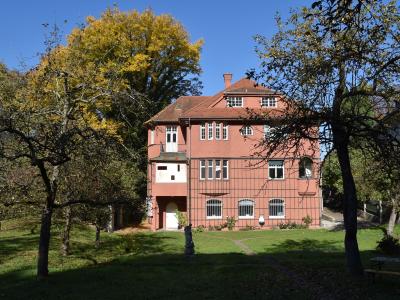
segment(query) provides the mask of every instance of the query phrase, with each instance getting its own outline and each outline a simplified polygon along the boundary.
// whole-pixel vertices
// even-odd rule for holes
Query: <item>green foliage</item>
[[[310,226],[312,222],[312,218],[308,215],[307,216],[302,218],[302,221],[306,227],[306,228],[310,228],[308,227]]]
[[[231,231],[232,231],[235,226],[235,225],[237,221],[234,216],[231,217],[227,216],[226,219],[226,226],[230,232]]]
[[[178,210],[175,211],[178,221],[178,228],[182,228],[188,225],[188,221],[187,214],[184,212],[182,212]]]
[[[197,226],[195,229],[194,227],[194,232],[199,233],[204,232],[206,228],[204,225],[201,225]]]
[[[400,244],[399,239],[393,236],[387,234],[387,231],[383,228],[384,236],[382,239],[377,242],[377,246],[376,249],[387,255],[400,255]]]
[[[290,222],[290,221],[286,223],[282,223],[278,225],[278,228],[281,229],[303,229],[308,228],[308,226],[304,224],[299,224],[295,222]]]

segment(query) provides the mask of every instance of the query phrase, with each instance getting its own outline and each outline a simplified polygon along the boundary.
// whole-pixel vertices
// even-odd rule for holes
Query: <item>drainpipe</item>
[[[192,224],[191,202],[191,121],[189,117],[189,122],[188,126],[189,130],[189,144],[188,171],[187,177],[188,187],[188,195],[187,199],[188,203],[187,207],[188,209],[188,218],[189,224]]]

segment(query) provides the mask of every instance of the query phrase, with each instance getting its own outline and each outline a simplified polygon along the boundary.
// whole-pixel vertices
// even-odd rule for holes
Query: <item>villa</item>
[[[272,228],[282,223],[295,222],[300,224],[306,216],[312,217],[311,227],[319,227],[322,205],[319,184],[319,168],[320,160],[319,145],[316,151],[306,139],[304,143],[304,153],[299,158],[278,153],[268,161],[254,154],[255,146],[261,139],[267,139],[273,128],[273,124],[262,124],[258,121],[244,120],[249,109],[261,113],[268,111],[278,118],[284,105],[282,95],[262,86],[257,86],[254,81],[244,78],[232,84],[232,74],[223,74],[225,88],[213,96],[182,96],[146,122],[148,131],[148,215],[152,230],[178,228],[177,211],[184,212],[193,227],[204,226],[220,226],[229,217],[236,218],[235,230],[245,227],[260,228]]]

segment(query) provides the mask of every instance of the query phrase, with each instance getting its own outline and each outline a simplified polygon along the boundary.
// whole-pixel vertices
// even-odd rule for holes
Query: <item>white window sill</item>
[[[242,220],[243,219],[254,219],[254,216],[239,216],[238,219]]]
[[[269,219],[285,219],[285,216],[269,216]]]
[[[279,180],[277,181],[281,180],[285,180],[285,178],[267,178],[270,180]]]
[[[209,220],[215,220],[222,219],[222,216],[207,216],[206,219]]]

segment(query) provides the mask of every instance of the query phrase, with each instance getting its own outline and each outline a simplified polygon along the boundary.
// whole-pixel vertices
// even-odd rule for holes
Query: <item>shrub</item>
[[[302,222],[305,224],[306,228],[310,228],[309,227],[312,222],[312,218],[308,215],[307,216],[302,218]]]
[[[226,226],[230,232],[231,231],[232,231],[237,221],[234,216],[232,217],[227,216],[226,221]]]
[[[194,230],[194,232],[204,232],[205,230],[205,226],[204,225],[201,225],[197,226]]]
[[[250,231],[255,230],[255,227],[247,224],[245,224],[247,225],[243,228],[238,229],[241,231]]]
[[[400,246],[399,239],[387,234],[386,230],[384,230],[384,236],[381,240],[376,243],[378,244],[376,248],[376,249],[381,251],[383,253],[389,255],[399,255],[400,253]]]
[[[282,223],[278,225],[279,229],[303,229],[307,228],[305,224],[298,224],[295,222],[290,222],[290,221],[287,223]]]
[[[188,225],[188,222],[186,213],[182,212],[178,210],[176,210],[176,214],[178,221],[178,227],[180,228],[184,227]]]

